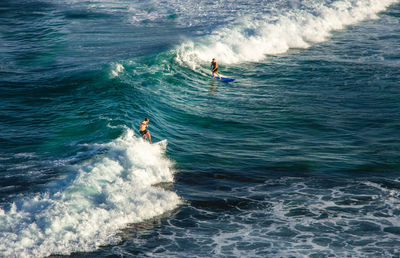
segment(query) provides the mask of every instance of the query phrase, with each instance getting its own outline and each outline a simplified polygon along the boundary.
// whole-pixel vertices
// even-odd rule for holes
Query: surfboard
[[[166,139],[156,142],[154,142],[152,143],[160,146],[165,149],[167,145],[167,141],[168,143],[167,139]]]
[[[167,143],[167,139],[163,139],[163,140],[156,142],[152,143],[155,144],[161,144],[159,145],[166,144]]]
[[[226,77],[222,77],[222,75],[220,80],[219,78],[216,74],[214,79],[217,80],[219,80],[223,82],[231,82],[235,81],[235,79]]]

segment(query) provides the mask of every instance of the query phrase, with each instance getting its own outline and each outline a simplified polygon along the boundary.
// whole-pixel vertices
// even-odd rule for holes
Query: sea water
[[[0,257],[41,257],[63,255],[78,257],[138,257],[148,256],[171,257],[391,257],[400,255],[400,25],[400,2],[396,0],[193,1],[167,0],[158,1],[98,0],[83,1],[69,0],[3,0],[0,6]],[[216,57],[222,75],[237,79],[232,84],[211,80],[210,61]],[[165,141],[151,145],[140,137],[138,126],[145,117],[150,117],[149,128],[153,142]]]

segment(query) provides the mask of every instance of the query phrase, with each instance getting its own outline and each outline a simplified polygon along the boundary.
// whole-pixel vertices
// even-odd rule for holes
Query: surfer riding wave
[[[216,58],[213,58],[211,63],[211,67],[213,79],[215,78],[215,75],[216,73],[221,81],[221,77],[218,72],[218,64],[215,59]]]
[[[139,131],[145,141],[148,136],[148,138],[150,143],[152,143],[151,138],[150,132],[147,129],[149,120],[150,119],[146,117],[141,123],[140,126]]]

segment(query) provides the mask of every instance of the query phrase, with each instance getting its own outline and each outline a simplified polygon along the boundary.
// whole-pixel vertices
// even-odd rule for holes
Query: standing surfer
[[[148,125],[147,123],[149,122],[149,118],[146,117],[141,123],[140,126],[139,131],[141,135],[142,135],[144,140],[146,140],[147,136],[149,138],[149,142],[152,143],[151,140],[151,136],[148,130],[147,129]]]
[[[215,78],[215,75],[216,73],[221,81],[221,77],[218,72],[218,64],[215,59],[216,58],[213,58],[211,63],[211,67],[213,79]]]

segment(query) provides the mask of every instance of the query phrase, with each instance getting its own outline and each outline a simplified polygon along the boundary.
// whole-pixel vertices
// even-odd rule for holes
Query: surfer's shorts
[[[143,136],[147,134],[148,132],[148,130],[146,129],[142,131],[139,131],[139,133]]]

